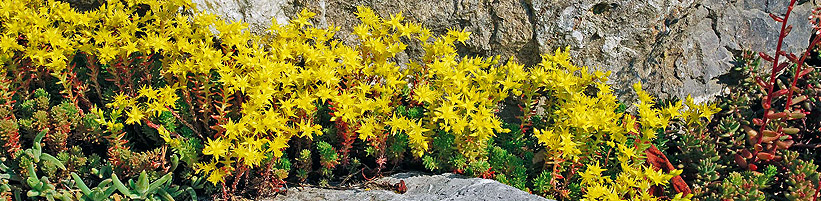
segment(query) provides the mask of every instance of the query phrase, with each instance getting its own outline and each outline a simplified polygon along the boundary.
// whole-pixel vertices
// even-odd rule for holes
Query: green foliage
[[[798,153],[787,151],[783,154],[787,168],[786,177],[786,183],[789,184],[785,197],[789,200],[793,201],[804,200],[815,200],[821,184],[819,178],[818,165],[813,163],[813,160],[807,161],[797,158],[799,157]]]
[[[551,183],[553,180],[553,176],[551,172],[547,171],[542,171],[533,181],[534,190],[536,194],[542,195],[546,196],[551,194],[550,193],[551,189],[553,189],[553,185]]]
[[[319,159],[321,167],[319,171],[323,178],[320,183],[324,185],[328,185],[328,181],[333,175],[333,171],[336,166],[341,162],[335,148],[333,148],[330,144],[323,141],[319,141],[316,145],[319,155]]]
[[[112,185],[112,180],[110,179],[103,180],[103,181],[93,188],[89,188],[83,180],[77,174],[72,172],[71,175],[72,179],[74,180],[77,187],[81,190],[82,194],[81,198],[84,200],[101,201],[108,200],[116,190]]]
[[[312,168],[311,167],[312,163],[311,152],[309,149],[304,149],[299,152],[299,155],[297,159],[297,164],[296,175],[297,177],[301,183],[306,181]]]
[[[460,156],[456,155],[455,145],[454,144],[455,136],[449,133],[444,131],[440,131],[439,134],[434,137],[432,141],[432,149],[430,150],[430,154],[423,157],[424,166],[430,170],[449,170],[453,169],[460,172],[465,170],[465,166],[464,162],[459,160]]]
[[[3,135],[1,139],[5,148],[12,150],[26,147],[14,144],[20,140],[35,142],[29,147],[15,152],[3,152],[2,182],[8,189],[1,187],[0,198],[18,200],[26,197],[30,199],[61,200],[107,200],[121,195],[112,192],[109,179],[113,171],[132,170],[141,165],[140,161],[156,161],[161,158],[146,159],[152,155],[131,152],[130,147],[125,146],[127,142],[122,139],[123,135],[111,129],[118,126],[105,122],[107,115],[98,110],[82,113],[80,107],[65,98],[56,105],[51,106],[52,98],[49,91],[39,88],[30,93],[31,98],[27,98],[18,105],[7,105],[1,110],[9,113],[1,113],[4,117],[0,123]],[[197,156],[200,149],[196,139],[184,143],[180,153]],[[182,191],[189,198],[195,196],[195,190],[190,188],[180,191],[180,184],[175,184],[166,190],[178,198]],[[173,154],[170,158],[172,172],[178,164],[179,157]],[[133,162],[125,166],[112,166],[112,162],[122,160]],[[89,182],[98,186],[92,189],[85,185]],[[113,158],[102,158],[99,154],[105,154]],[[183,175],[192,170],[180,170]],[[194,163],[196,159],[188,158],[189,162]],[[156,174],[154,169],[150,169],[151,174]],[[204,187],[200,183],[199,190]],[[11,109],[17,112],[7,112]],[[24,185],[11,185],[15,183]],[[82,147],[89,149],[84,151]],[[85,192],[82,188],[88,188]]]
[[[121,193],[128,198],[136,200],[174,200],[172,195],[167,191],[172,177],[170,173],[165,175],[153,182],[149,181],[148,176],[144,170],[140,174],[137,180],[129,179],[127,184],[127,186],[118,178],[116,174],[112,174],[111,180],[114,187]]]
[[[35,167],[40,167],[48,165],[52,165],[61,169],[62,171],[66,169],[62,162],[53,156],[47,153],[43,153],[41,142],[48,130],[44,130],[39,132],[34,139],[32,148],[27,149],[22,151],[23,153],[21,157],[25,157],[31,160],[29,162],[24,164],[28,176],[25,181],[30,189],[26,194],[27,197],[38,197],[49,200],[61,199],[62,200],[70,200],[65,191],[59,191],[55,187],[49,180],[48,176],[37,177],[38,169]]]
[[[0,158],[0,200],[6,201],[9,200],[13,200],[11,199],[12,193],[12,187],[9,183],[9,179],[11,179],[13,175],[13,173],[11,169],[3,163],[6,159],[4,158]]]
[[[777,173],[777,169],[773,166],[767,166],[763,173],[748,171],[743,173],[735,172],[730,173],[730,175],[721,182],[719,197],[715,198],[706,198],[707,200],[724,199],[756,200],[766,200],[767,196],[763,191],[770,186],[771,186]]]
[[[496,179],[503,183],[513,186],[522,190],[527,190],[528,175],[527,174],[527,167],[524,161],[520,158],[497,146],[493,146],[489,152],[489,157],[488,161],[490,164],[490,169],[494,170],[497,174]],[[506,175],[504,180],[499,179],[499,175]]]
[[[717,102],[722,111],[715,116],[716,121],[701,121],[695,124],[684,122],[677,124],[682,131],[673,142],[679,149],[670,157],[684,167],[683,179],[693,188],[694,200],[738,199],[763,200],[767,199],[812,200],[818,184],[810,179],[801,179],[795,180],[790,178],[810,178],[817,174],[817,168],[802,160],[796,152],[782,150],[801,150],[807,147],[803,144],[797,145],[796,139],[802,139],[806,142],[814,142],[819,127],[814,123],[800,123],[804,122],[815,122],[812,115],[780,122],[776,125],[768,125],[766,129],[776,129],[772,126],[787,128],[799,128],[800,133],[775,135],[768,131],[761,133],[761,117],[766,111],[761,105],[768,91],[757,82],[768,74],[762,74],[761,59],[750,52],[746,52],[737,59],[736,65],[726,77],[730,93],[719,97]],[[794,78],[789,75],[776,76],[776,83],[785,83]],[[817,76],[817,72],[813,71],[806,75],[810,77]],[[807,112],[815,112],[804,108],[793,108]],[[784,99],[776,99],[776,103],[783,104]],[[808,80],[800,79],[798,83],[804,83]],[[802,121],[793,121],[804,118]],[[763,139],[758,143],[759,138]]]

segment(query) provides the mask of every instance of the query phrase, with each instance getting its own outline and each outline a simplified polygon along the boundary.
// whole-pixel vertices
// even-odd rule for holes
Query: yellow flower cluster
[[[547,115],[554,123],[543,129],[535,129],[534,134],[540,143],[544,145],[549,164],[554,164],[554,168],[561,169],[564,161],[573,164],[587,164],[585,171],[580,174],[586,200],[656,200],[649,192],[650,187],[656,185],[665,186],[672,177],[680,174],[682,170],[675,170],[666,173],[655,169],[644,162],[646,145],[654,140],[658,131],[665,128],[672,119],[709,117],[717,111],[715,105],[694,104],[691,97],[687,99],[688,108],[682,113],[683,108],[681,100],[663,107],[657,107],[654,98],[642,89],[639,82],[633,86],[639,97],[636,116],[625,112],[619,113],[614,109],[618,107],[616,98],[612,93],[610,86],[606,84],[608,73],[576,66],[571,63],[567,51],[557,50],[554,55],[543,55],[543,60],[536,68],[529,70],[533,86],[524,88],[535,88],[549,91],[555,98],[552,103],[541,106],[553,113]],[[601,175],[606,170],[597,162],[602,158],[601,147],[614,147],[619,169],[614,178]],[[674,199],[688,199],[680,194]]]
[[[555,55],[543,55],[543,60],[539,65],[530,71],[533,87],[549,91],[557,99],[553,103],[543,107],[554,107],[559,108],[551,114],[546,114],[556,122],[543,130],[535,130],[534,133],[541,144],[546,145],[549,157],[579,161],[579,156],[591,154],[589,148],[582,145],[602,142],[606,139],[622,143],[627,140],[624,127],[618,124],[619,120],[623,115],[616,112],[614,108],[618,108],[617,100],[609,86],[605,83],[609,74],[596,70],[591,73],[591,69],[576,66],[571,63],[568,51],[556,50]],[[594,94],[588,93],[590,88],[598,89]],[[608,134],[613,136],[608,138]]]
[[[407,133],[413,153],[420,158],[429,147],[431,131],[442,127],[464,136],[465,155],[478,150],[483,150],[484,144],[493,134],[494,130],[501,131],[500,123],[492,108],[508,93],[495,87],[499,79],[505,77],[506,71],[494,66],[495,60],[463,58],[458,62],[453,42],[466,40],[469,32],[451,31],[443,37],[432,38],[428,30],[416,24],[403,22],[402,13],[391,16],[388,20],[379,17],[369,8],[359,7],[357,14],[362,23],[354,28],[361,45],[350,47],[331,39],[337,28],[320,29],[313,26],[309,19],[316,14],[304,10],[287,25],[274,25],[269,29],[270,37],[232,39],[243,35],[244,26],[215,23],[222,41],[241,41],[225,47],[236,47],[228,62],[214,63],[211,70],[193,65],[205,63],[216,56],[194,56],[179,59],[168,71],[177,74],[203,73],[215,71],[219,74],[219,82],[228,94],[237,93],[248,96],[241,108],[242,118],[223,125],[226,130],[225,135],[208,142],[203,154],[214,156],[214,160],[200,165],[202,171],[221,176],[229,174],[235,160],[251,167],[257,166],[263,146],[277,158],[281,157],[289,139],[295,136],[310,139],[323,133],[311,119],[317,111],[316,103],[330,102],[334,108],[332,120],[350,125],[360,140],[367,141],[390,134]],[[392,105],[401,99],[398,92],[409,87],[412,91],[413,100],[426,105],[427,111],[437,111],[435,116],[413,121],[397,114]],[[422,63],[409,63],[403,71],[395,58],[396,54],[404,51],[407,46],[401,41],[412,37],[421,40],[426,53]],[[189,55],[220,55],[205,48]],[[458,87],[451,87],[454,82]]]

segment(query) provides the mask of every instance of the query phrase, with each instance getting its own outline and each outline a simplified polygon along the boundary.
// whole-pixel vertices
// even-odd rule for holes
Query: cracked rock
[[[520,190],[493,180],[476,178],[469,178],[462,176],[448,173],[439,175],[426,175],[418,173],[401,173],[380,179],[373,182],[391,185],[396,184],[401,180],[405,182],[408,191],[402,194],[397,193],[390,189],[376,188],[356,188],[348,190],[336,190],[308,187],[295,187],[289,188],[286,194],[270,198],[270,200],[284,200],[317,201],[321,200],[336,201],[359,200],[388,201],[396,200],[411,201],[438,201],[443,200],[476,201],[480,200],[485,201],[521,201],[528,200],[537,201],[546,199]]]

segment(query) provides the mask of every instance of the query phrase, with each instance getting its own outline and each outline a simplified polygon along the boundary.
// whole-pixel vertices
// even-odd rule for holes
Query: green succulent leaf
[[[42,153],[40,156],[41,160],[44,160],[49,162],[53,164],[59,168],[63,170],[66,170],[66,168],[58,159],[51,155],[46,153]]]
[[[161,186],[170,181],[172,177],[170,172],[156,181],[154,182],[149,185],[148,192],[154,192],[158,190],[161,190],[160,187]]]
[[[45,129],[37,134],[33,142],[33,146],[31,150],[32,158],[33,158],[35,163],[39,163],[41,154],[42,152],[42,148],[40,144],[48,129]]]
[[[149,182],[147,177],[147,173],[144,171],[142,171],[138,178],[135,189],[139,195],[145,197],[145,196],[149,189]]]
[[[175,199],[166,191],[162,189],[158,189],[157,192],[161,199],[168,201],[174,201]]]
[[[89,188],[85,183],[76,173],[72,172],[71,175],[75,182],[75,185],[81,190],[83,194],[87,195],[91,195],[92,193],[91,189],[89,189]]]
[[[111,178],[115,188],[121,193],[126,196],[131,197],[135,196],[122,182],[118,177],[116,174],[111,174]]]

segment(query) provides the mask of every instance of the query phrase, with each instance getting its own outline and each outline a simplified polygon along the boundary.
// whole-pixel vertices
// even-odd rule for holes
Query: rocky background
[[[540,54],[551,53],[557,48],[569,46],[578,64],[612,71],[611,81],[623,101],[632,99],[632,83],[642,81],[649,90],[662,98],[691,94],[703,100],[720,93],[722,89],[720,76],[728,71],[733,64],[733,58],[743,50],[766,51],[773,55],[780,26],[769,18],[768,13],[784,14],[789,0],[448,0],[194,0],[200,8],[223,16],[229,20],[247,22],[255,33],[264,31],[273,19],[279,23],[287,23],[288,19],[304,8],[317,13],[314,24],[321,26],[341,26],[338,38],[350,44],[355,42],[351,27],[358,22],[354,14],[357,6],[369,6],[384,17],[401,11],[407,20],[421,23],[437,34],[444,34],[448,28],[463,29],[472,32],[471,40],[459,49],[465,55],[502,55],[503,59],[514,58],[519,62],[531,65],[540,62]],[[815,2],[804,0],[798,3],[790,20],[794,28],[785,43],[787,51],[797,51],[807,46],[811,25],[806,21]],[[420,52],[410,47],[406,52],[411,58]]]
[[[551,53],[556,49],[569,46],[577,64],[613,71],[611,82],[621,99],[629,102],[633,99],[631,84],[640,80],[648,90],[661,98],[691,94],[698,99],[706,100],[722,92],[721,76],[733,66],[733,58],[745,50],[764,51],[773,56],[780,25],[771,20],[767,13],[783,15],[790,0],[193,0],[200,9],[219,14],[228,20],[247,22],[253,32],[263,32],[274,21],[282,25],[304,8],[317,13],[313,23],[321,27],[336,26],[341,28],[338,38],[350,44],[355,43],[351,27],[359,22],[354,15],[357,6],[370,6],[383,17],[402,12],[406,20],[422,23],[436,34],[444,34],[448,28],[472,31],[471,40],[459,49],[464,56],[501,55],[504,60],[512,58],[521,63],[532,65],[540,62],[540,54]],[[786,51],[795,52],[807,46],[811,30],[807,18],[816,2],[808,0],[799,0],[789,21],[795,27],[785,41]],[[89,8],[99,4],[97,0],[67,0],[79,8]],[[410,46],[405,52],[407,57],[416,57],[420,53],[418,47]]]

